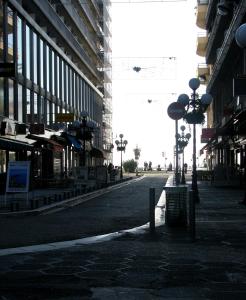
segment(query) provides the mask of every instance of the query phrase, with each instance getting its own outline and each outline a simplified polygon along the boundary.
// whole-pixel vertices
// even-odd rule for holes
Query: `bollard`
[[[155,233],[155,188],[150,188],[149,191],[149,222],[150,232],[151,234]]]
[[[190,192],[189,190],[189,219],[190,235],[191,241],[195,241],[196,237],[196,228],[195,211],[195,204],[193,194],[194,193],[192,189]]]

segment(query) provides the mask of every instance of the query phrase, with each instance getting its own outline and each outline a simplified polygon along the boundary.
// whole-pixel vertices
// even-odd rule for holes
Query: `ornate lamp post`
[[[133,149],[133,150],[135,158],[137,164],[136,169],[136,176],[138,176],[138,162],[140,155],[141,151],[140,147],[139,149],[137,144],[135,149]]]
[[[182,171],[181,180],[181,184],[185,184],[186,183],[185,178],[184,161],[184,149],[188,144],[190,137],[191,139],[191,135],[192,134],[188,133],[185,135],[184,136],[185,127],[184,125],[180,127],[181,131],[182,131],[181,136],[179,133],[178,138],[178,145],[179,149],[182,154]]]
[[[79,129],[81,129],[77,131],[77,137],[81,139],[82,139],[83,144],[82,155],[81,163],[80,161],[81,166],[85,166],[86,164],[86,141],[91,141],[91,140],[93,137],[92,132],[96,129],[96,125],[95,122],[88,120],[88,114],[86,111],[82,111],[80,115],[82,119],[81,123],[79,125]]]
[[[121,134],[119,135],[120,139],[121,140],[116,140],[115,143],[117,146],[117,151],[120,151],[121,153],[121,160],[120,175],[120,179],[124,178],[123,177],[122,161],[122,154],[123,150],[125,153],[125,149],[128,142],[127,140],[123,140],[123,136],[125,135]]]
[[[196,91],[200,85],[200,81],[196,78],[192,78],[189,82],[189,86],[192,90],[191,98],[186,94],[181,94],[178,98],[177,102],[181,104],[185,107],[186,112],[183,118],[188,124],[193,124],[193,153],[192,158],[193,156],[192,175],[192,186],[194,201],[198,203],[200,202],[198,189],[197,184],[197,180],[196,157],[196,124],[202,124],[205,120],[204,114],[207,108],[212,101],[212,96],[209,94],[203,94],[200,99]]]

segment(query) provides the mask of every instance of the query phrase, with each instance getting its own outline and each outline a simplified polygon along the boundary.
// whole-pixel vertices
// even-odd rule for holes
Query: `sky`
[[[125,153],[123,153],[123,161],[134,158],[133,150],[137,145],[141,150],[139,167],[143,166],[144,161],[151,161],[154,167],[160,164],[163,168],[165,164],[174,163],[173,152],[175,142],[175,121],[169,118],[167,111],[168,106],[178,98],[181,93],[192,94],[188,84],[191,78],[196,77],[197,64],[204,62],[203,58],[196,55],[196,44],[197,34],[203,30],[196,26],[196,0],[177,1],[119,0],[112,0],[111,14],[112,18],[112,87],[113,109],[113,139],[118,139],[121,133],[128,142]],[[191,166],[192,150],[192,140],[185,151],[186,162]],[[114,147],[113,160],[114,165],[120,165],[120,153]],[[199,142],[199,133],[201,129],[198,124],[197,147],[198,151],[202,146]],[[198,90],[200,95],[206,91],[202,85]],[[188,124],[184,124],[186,128],[185,134],[190,132]],[[140,67],[139,72],[134,71],[133,67]],[[184,122],[180,119],[178,127],[182,126]]]

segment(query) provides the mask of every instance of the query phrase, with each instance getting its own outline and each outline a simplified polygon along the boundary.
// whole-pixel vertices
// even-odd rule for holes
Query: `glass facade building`
[[[110,32],[110,1],[105,2],[90,0],[83,2],[78,0],[66,2],[57,0],[0,0],[0,63],[7,64],[14,68],[14,76],[0,76],[0,120],[1,124],[0,147],[0,173],[6,172],[7,163],[11,159],[25,159],[30,156],[36,158],[37,162],[45,157],[42,151],[38,151],[35,147],[37,143],[42,148],[44,144],[52,144],[51,137],[57,137],[56,141],[62,145],[62,149],[53,147],[52,166],[52,173],[56,174],[69,173],[74,165],[79,164],[78,154],[73,148],[66,144],[61,135],[62,131],[68,133],[69,126],[75,121],[82,121],[81,113],[86,111],[88,121],[93,121],[95,127],[91,146],[101,151],[102,156],[100,161],[88,155],[87,164],[93,165],[111,162],[112,156],[109,145],[112,144],[111,105],[111,61]],[[36,133],[31,139],[26,139],[33,124],[42,124],[45,129],[40,136]],[[65,115],[72,115],[73,120],[65,121],[61,120],[57,121],[57,116]],[[18,125],[26,125],[26,134],[17,130]],[[43,173],[41,165],[36,171]],[[46,169],[46,173],[51,171]]]

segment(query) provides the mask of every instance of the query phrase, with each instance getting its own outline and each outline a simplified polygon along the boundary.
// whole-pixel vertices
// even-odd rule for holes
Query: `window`
[[[45,125],[45,119],[46,121],[45,114],[45,110],[44,112],[45,106],[45,101],[43,96],[41,96],[40,101],[40,109],[41,123],[44,123]]]
[[[14,93],[13,80],[9,79],[8,84],[9,82],[9,117],[10,119],[14,119]]]
[[[34,83],[38,84],[37,83],[37,37],[36,33],[33,33],[33,73],[34,71],[33,77]]]
[[[27,118],[26,122],[29,123],[30,123],[30,119],[31,107],[31,100],[30,91],[28,88],[26,91],[26,110]]]
[[[2,115],[3,117],[4,113],[4,79],[2,78],[0,78],[0,115]]]
[[[19,84],[18,87],[18,120],[19,122],[23,122],[23,108],[22,93],[22,85]]]
[[[46,61],[47,59],[46,66],[46,77],[47,81],[46,88],[49,93],[50,90],[50,72],[49,74],[50,70],[50,55],[49,46],[46,46]]]
[[[18,16],[17,21],[17,65],[18,73],[21,74],[22,74],[22,21]]]
[[[12,25],[13,25],[13,12],[8,6],[8,24],[11,24],[7,27],[8,37],[8,60],[9,62],[13,62],[14,61],[13,52],[13,26],[10,26]]]
[[[30,78],[30,59],[31,61],[30,56],[30,30],[29,26],[26,25],[26,76],[29,80]]]
[[[37,93],[34,93],[34,122],[37,122],[38,124],[38,97]]]
[[[59,56],[56,56],[56,65],[57,69],[55,70],[57,70],[56,75],[56,81],[57,85],[56,90],[56,95],[59,99],[60,97],[60,61]]]
[[[40,39],[40,46],[39,44],[40,48],[40,84],[43,89],[44,87],[44,61],[43,54],[44,56],[43,47],[44,47],[43,40]]]
[[[52,94],[55,95],[55,56],[54,51],[51,51],[51,77],[52,75],[51,81],[50,83],[52,88],[51,89]]]

